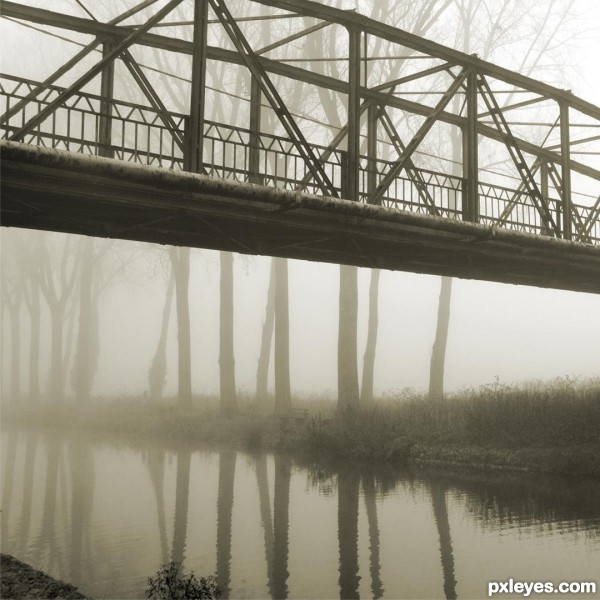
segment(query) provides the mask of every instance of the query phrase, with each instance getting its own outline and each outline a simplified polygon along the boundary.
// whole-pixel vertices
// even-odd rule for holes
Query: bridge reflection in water
[[[345,464],[329,469],[322,465],[298,466],[288,456],[237,453],[230,450],[203,453],[183,447],[176,451],[128,449],[73,436],[67,439],[28,430],[4,434],[2,451],[3,525],[2,550],[77,586],[94,597],[142,597],[147,578],[169,559],[183,562],[185,571],[217,575],[225,597],[325,597],[360,598],[474,597],[484,595],[487,581],[503,577],[507,568],[516,579],[537,580],[544,572],[559,580],[593,580],[600,552],[600,489],[597,482],[517,475],[398,470],[390,467],[376,469]]]

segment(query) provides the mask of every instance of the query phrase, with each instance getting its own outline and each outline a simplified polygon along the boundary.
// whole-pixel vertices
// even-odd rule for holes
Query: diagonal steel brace
[[[497,130],[501,133],[509,153],[520,175],[525,187],[541,217],[545,224],[554,231],[556,235],[560,237],[560,229],[554,220],[549,207],[546,201],[538,187],[531,169],[528,167],[522,152],[515,139],[488,83],[484,76],[480,75],[478,78],[478,85],[481,95],[496,126]]]
[[[104,41],[102,37],[97,37],[66,63],[60,67],[42,83],[35,88],[24,98],[4,113],[0,118],[0,125],[8,124],[9,119],[23,109],[27,104],[35,99],[41,92],[45,90],[58,79],[72,68]],[[155,3],[158,0],[144,0],[144,1],[108,22],[108,25],[116,25],[129,17],[150,5]]]
[[[415,166],[411,158],[406,163],[405,169],[410,179],[417,189],[419,195],[426,205],[430,207],[433,215],[440,216],[440,213],[436,205],[427,188],[427,185],[420,172]],[[381,107],[379,117],[388,136],[400,156],[405,152],[406,148],[402,142],[396,128],[385,107]],[[372,203],[369,198],[368,203]]]
[[[164,105],[160,97],[154,89],[141,68],[130,52],[126,50],[121,57],[121,59],[152,106],[154,108],[173,138],[180,150],[184,151],[184,143],[183,134],[178,128],[171,116]]]
[[[302,133],[264,68],[260,63],[256,55],[229,11],[224,0],[209,0],[214,11],[247,67],[258,83],[262,92],[280,120],[292,142],[312,174],[315,180],[325,195],[335,197],[339,197],[338,193],[317,157]]]
[[[10,137],[10,141],[18,141],[26,134],[47,118],[51,114],[63,103],[72,96],[104,69],[105,66],[119,56],[147,31],[160,21],[178,5],[184,0],[172,0],[145,23],[145,24],[138,28],[112,50],[101,60],[84,74],[77,81],[64,91],[60,93],[58,97],[32,118]]]
[[[375,204],[379,202],[392,183],[398,176],[402,170],[407,164],[415,150],[427,134],[434,124],[439,116],[466,79],[470,71],[470,68],[464,68],[456,78],[435,107],[430,113],[396,162],[393,163],[385,176],[371,197],[370,202]]]

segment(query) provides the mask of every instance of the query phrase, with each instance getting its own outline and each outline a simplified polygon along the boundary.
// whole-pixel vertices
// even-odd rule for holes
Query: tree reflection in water
[[[339,554],[339,574],[340,596],[343,599],[359,598],[358,588],[360,578],[358,574],[358,525],[359,493],[360,473],[355,469],[347,467],[339,469],[338,476],[338,532]]]
[[[175,504],[174,527],[172,554],[172,562],[184,563],[187,528],[188,514],[191,451],[188,447],[177,450],[177,468],[176,483]]]
[[[437,596],[456,599],[460,579],[465,590],[473,587],[473,574],[463,568],[457,575],[452,546],[468,539],[461,530],[451,530],[451,518],[461,514],[486,535],[523,528],[534,533],[585,532],[581,537],[596,543],[599,522],[600,488],[599,482],[503,473],[363,466],[352,463],[292,465],[290,456],[255,454],[248,463],[237,461],[237,451],[223,450],[204,464],[215,466],[215,485],[208,489],[209,510],[205,498],[194,498],[192,490],[200,490],[211,473],[200,464],[191,472],[192,448],[179,447],[171,472],[164,447],[123,453],[127,464],[126,479],[143,469],[145,488],[132,488],[130,481],[113,484],[114,454],[82,436],[7,432],[2,445],[2,549],[39,568],[82,587],[99,578],[116,593],[124,580],[131,596],[138,588],[128,578],[136,567],[135,579],[143,585],[147,577],[169,560],[185,563],[198,574],[211,575],[214,560],[223,597],[255,593],[282,599],[304,593],[357,598],[361,592],[376,599],[388,594],[400,598],[405,585],[421,586],[420,578],[442,580]],[[390,571],[390,551],[411,554],[414,537],[395,535],[390,524],[412,518],[395,504],[396,499],[424,520],[410,530],[429,533],[418,541],[429,554],[428,562],[407,575]],[[320,575],[332,577],[323,589],[306,568],[307,542],[311,561],[316,558]],[[254,524],[232,522],[234,502],[253,511]],[[128,551],[142,540],[161,553],[143,552],[130,561]],[[253,528],[260,536],[258,557],[248,554],[253,542],[245,537]],[[164,516],[171,511],[174,518],[170,556]],[[136,537],[115,528],[127,513]],[[206,552],[205,539],[199,539],[196,531],[216,537],[216,549]],[[302,489],[292,486],[298,477],[309,480],[305,505]],[[317,529],[306,536],[290,537],[297,526]],[[202,517],[213,510],[216,501],[216,522]],[[365,540],[359,540],[359,522],[365,524]],[[257,486],[247,487],[248,476],[256,478]],[[102,597],[104,587],[87,593]],[[126,503],[118,493],[129,493]],[[366,552],[359,556],[359,541]],[[169,493],[167,481],[175,484]],[[237,468],[239,485],[234,486]]]
[[[230,588],[231,548],[232,518],[234,495],[234,484],[236,460],[236,452],[229,450],[224,450],[219,453],[219,475],[217,509],[217,580],[223,599],[229,598]]]
[[[444,486],[436,483],[431,485],[430,491],[433,508],[435,522],[438,530],[441,561],[443,576],[445,598],[448,600],[456,600],[456,585],[454,567],[454,560],[446,500],[446,491]]]

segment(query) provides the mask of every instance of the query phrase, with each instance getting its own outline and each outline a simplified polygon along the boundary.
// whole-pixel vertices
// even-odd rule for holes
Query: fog
[[[600,298],[595,295],[504,284],[454,279],[445,371],[445,388],[449,391],[498,382],[509,384],[566,377],[596,377],[600,375]],[[99,321],[99,358],[92,393],[101,396],[144,394],[148,387],[148,371],[156,349],[170,267],[168,252],[164,247],[121,241],[96,241],[95,250],[101,257],[101,279],[96,286]],[[376,395],[394,394],[406,388],[427,391],[431,350],[435,335],[440,280],[437,276],[385,271],[381,275],[379,298],[379,333],[376,356],[374,386]],[[337,394],[337,358],[339,266],[291,260],[289,264],[290,364],[292,392],[295,397]],[[596,104],[600,103],[600,82],[597,76],[597,58],[600,54],[600,4],[591,1],[547,2],[527,16],[529,25],[541,20],[544,7],[553,5],[551,15],[565,15],[565,27],[552,34],[553,23],[544,21],[546,41],[554,35],[534,67],[525,64],[524,69],[531,76],[568,90]],[[193,393],[219,394],[219,253],[195,248],[191,253],[190,288],[190,319]],[[237,389],[253,394],[256,384],[256,371],[269,282],[270,258],[234,255],[234,346]],[[46,77],[73,53],[70,44],[3,18],[2,25],[2,72],[38,79]],[[67,242],[63,234],[2,229],[2,270],[3,300],[11,295],[19,269],[19,244],[32,249],[43,238],[47,248],[55,249],[53,256],[43,258],[58,267],[58,257]],[[490,60],[513,69],[521,65],[522,51],[528,44],[523,30],[488,53]],[[360,374],[367,333],[369,270],[359,269],[358,357]],[[165,395],[177,394],[177,327],[173,309],[168,333]],[[21,391],[28,390],[28,341],[30,326],[24,298],[18,313],[21,363],[19,378]],[[48,307],[42,303],[40,386],[46,390],[50,365],[50,325]],[[5,395],[11,375],[12,336],[7,309],[2,312],[2,376]],[[64,360],[74,360],[78,315],[74,299],[66,307]],[[450,26],[437,23],[429,33],[434,40],[463,49],[464,40]],[[99,19],[106,20],[132,3],[93,3]],[[485,31],[472,29],[469,52],[485,53]],[[391,11],[390,22],[410,30],[410,14]],[[52,9],[82,15],[75,2],[52,2]],[[222,81],[224,91],[236,90],[236,70],[232,68]],[[167,67],[179,72],[189,63],[169,56],[164,59]],[[359,12],[376,15],[377,2],[358,2]],[[209,112],[221,101],[216,90],[206,97]],[[354,2],[327,2],[350,10],[357,7]],[[140,52],[140,59],[151,64],[153,55]],[[115,93],[131,97],[132,91],[125,86]],[[65,37],[86,41],[87,37],[70,32]],[[175,99],[165,95],[165,102],[170,109]],[[48,1],[26,3],[48,8]],[[457,14],[453,8],[447,20],[450,24]],[[68,85],[74,74],[59,82]],[[214,73],[209,84],[215,89]],[[236,115],[245,117],[245,107]]]

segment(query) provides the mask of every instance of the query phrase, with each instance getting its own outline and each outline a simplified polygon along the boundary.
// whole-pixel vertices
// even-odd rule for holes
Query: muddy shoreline
[[[10,555],[2,553],[0,557],[0,598],[5,599],[18,600],[23,598],[32,599],[41,599],[92,600],[79,592],[77,588],[69,584],[53,578],[41,571],[35,569]]]

